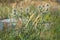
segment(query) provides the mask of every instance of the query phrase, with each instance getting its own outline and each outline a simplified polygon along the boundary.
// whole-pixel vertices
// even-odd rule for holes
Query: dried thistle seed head
[[[42,7],[42,5],[37,6],[38,9],[41,9]]]
[[[42,12],[43,12],[44,8],[44,5],[39,5],[38,8],[39,11]]]
[[[48,4],[45,6],[50,6]]]
[[[20,12],[23,12],[23,7],[20,7]]]
[[[48,11],[50,7],[48,3],[44,5],[44,9],[43,12],[47,12]]]
[[[34,13],[35,13],[35,11],[31,11]]]
[[[16,12],[16,9],[14,9],[14,12]]]
[[[49,6],[48,2],[46,5],[47,6]]]
[[[46,3],[48,4],[45,4],[45,8],[50,8],[50,4]]]
[[[26,13],[29,13],[30,11],[30,7],[27,7],[25,10]]]
[[[45,8],[45,12],[49,11],[49,8]]]
[[[41,8],[40,4],[39,7],[40,8]]]
[[[43,4],[42,7],[45,7]]]
[[[16,9],[14,7],[12,10],[12,15],[16,15]]]
[[[16,15],[16,8],[14,11],[14,15]]]

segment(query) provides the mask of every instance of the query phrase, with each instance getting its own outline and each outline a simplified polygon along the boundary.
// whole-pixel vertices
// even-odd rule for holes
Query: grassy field
[[[31,5],[30,6],[24,9],[24,8],[16,8],[16,9],[13,9],[12,7],[5,5],[4,6],[0,6],[0,20],[3,20],[3,19],[10,19],[10,18],[14,18],[17,19],[18,22],[16,23],[17,26],[15,26],[13,27],[13,26],[11,26],[11,29],[8,28],[8,29],[5,29],[4,27],[7,27],[7,26],[4,26],[2,31],[0,31],[0,40],[60,40],[60,9],[58,8],[54,10],[52,9],[52,10],[50,9],[49,5],[39,5],[38,7],[35,7],[35,6]],[[23,22],[21,23],[22,25],[20,25],[20,23],[18,23],[19,21],[18,20],[19,20],[19,18],[21,18],[21,22]],[[13,23],[10,23],[13,24]],[[18,29],[15,29],[18,28]],[[18,24],[18,25],[17,24]],[[20,25],[20,26],[19,25]],[[19,27],[18,27],[19,26]]]

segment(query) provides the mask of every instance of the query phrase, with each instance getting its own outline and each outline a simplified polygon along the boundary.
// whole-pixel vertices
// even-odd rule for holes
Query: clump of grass
[[[7,31],[2,31],[0,32],[0,38],[1,40],[60,40],[59,35],[60,35],[59,31],[60,32],[60,22],[59,21],[60,21],[60,14],[59,13],[60,13],[60,11],[59,10],[53,11],[53,12],[47,10],[47,12],[44,12],[43,11],[41,12],[41,10],[38,11],[38,9],[35,9],[35,7],[34,6],[33,7],[31,6],[31,9],[30,10],[34,11],[34,12],[28,12],[28,13],[32,13],[29,16],[25,16],[26,20],[24,20],[24,22],[27,20],[28,20],[25,24],[24,23],[22,25],[21,28],[15,29],[15,28],[11,28],[11,30],[8,31],[8,30]],[[16,12],[16,11],[19,11],[17,10],[15,11],[16,13],[17,13],[17,16],[13,16],[16,17],[17,20],[20,18],[21,15],[18,15],[18,12]],[[22,18],[21,18],[23,20],[23,15],[26,15],[26,14],[23,14],[23,13],[25,13],[25,11],[22,12]],[[3,13],[9,13],[9,12],[5,12],[5,11]],[[3,9],[5,10],[4,8],[6,7],[3,7]],[[8,15],[6,14],[5,16],[7,15],[8,18]],[[6,11],[8,11],[7,9]],[[37,10],[37,12],[35,12]],[[4,16],[4,14],[2,14]],[[20,12],[19,13],[20,14]],[[18,16],[18,18],[17,17]],[[1,9],[2,10],[2,9]],[[10,10],[10,9],[9,10]],[[13,13],[14,14],[14,13]],[[27,18],[28,17],[28,18]],[[22,21],[23,22],[23,21]],[[19,25],[20,25],[20,24]]]

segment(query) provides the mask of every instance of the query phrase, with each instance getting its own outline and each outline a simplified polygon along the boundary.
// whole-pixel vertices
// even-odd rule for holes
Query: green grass
[[[8,31],[9,30],[6,31],[4,30],[0,32],[0,39],[3,40],[60,40],[60,10],[53,11],[51,12],[49,11],[43,14],[44,15],[39,14],[41,13],[37,11],[38,12],[34,13],[35,11],[33,10],[38,10],[33,8],[33,7],[31,7],[31,11],[32,9],[34,12],[28,15],[27,15],[25,11],[23,12],[22,17],[23,18],[29,19],[28,20],[28,23],[27,21],[25,25],[23,22],[23,25],[20,29],[16,30],[17,29],[13,28],[12,29]],[[8,14],[11,15],[12,11],[10,10],[13,9],[7,6],[2,6],[4,7],[0,6],[0,15],[2,18],[3,19],[5,18],[9,18],[11,16],[8,17]],[[50,24],[46,27],[46,30],[44,24],[46,24],[46,23]],[[20,17],[19,12],[16,13],[18,13],[18,19]],[[13,16],[16,18],[17,16]],[[3,17],[3,16],[4,16],[5,17]],[[27,17],[28,17],[29,18],[27,18]],[[24,26],[24,27],[23,28],[23,26]]]

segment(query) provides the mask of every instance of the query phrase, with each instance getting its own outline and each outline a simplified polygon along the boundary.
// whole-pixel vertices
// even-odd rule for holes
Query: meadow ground
[[[41,4],[37,6],[36,5],[30,5],[24,8],[23,7],[18,7],[18,6],[16,8],[13,8],[11,6],[8,6],[8,5],[3,5],[3,6],[2,5],[0,6],[0,40],[60,40],[60,7],[59,7],[55,5],[55,6],[50,6],[50,4],[46,4],[46,3],[41,5]],[[12,20],[9,19],[13,19],[14,18],[14,20],[13,20],[14,22],[12,22]],[[5,19],[8,19],[5,21]],[[7,20],[10,20],[7,22]],[[16,20],[14,21],[14,20]],[[46,5],[45,4],[46,4]],[[15,22],[16,21],[16,22]]]

